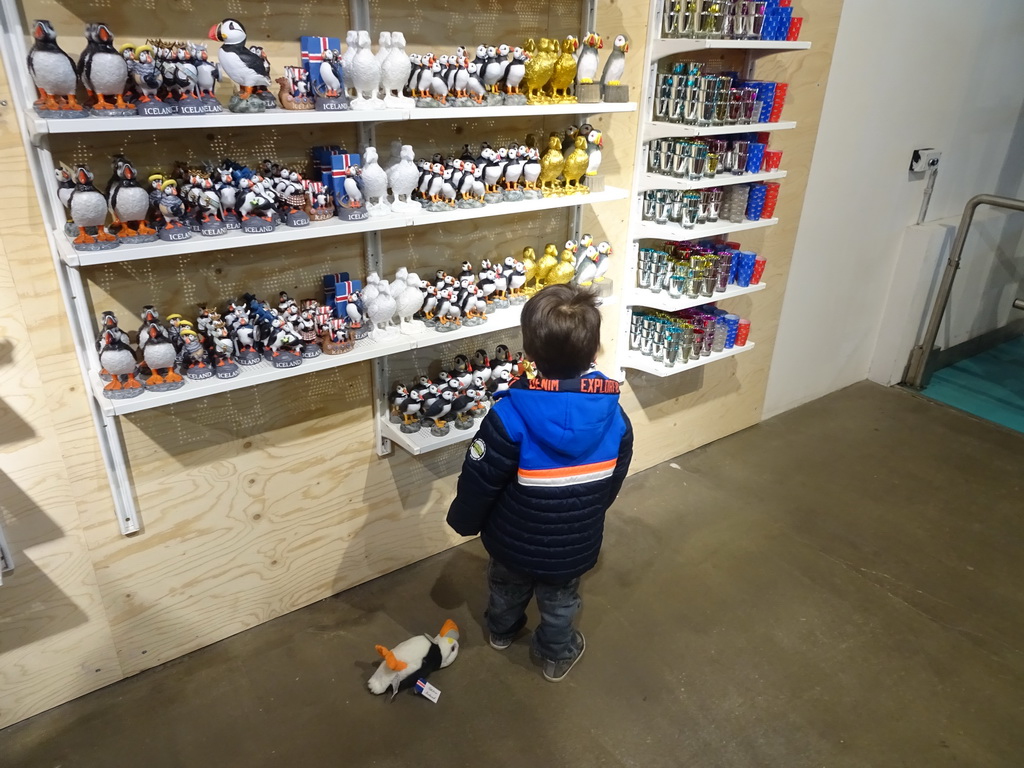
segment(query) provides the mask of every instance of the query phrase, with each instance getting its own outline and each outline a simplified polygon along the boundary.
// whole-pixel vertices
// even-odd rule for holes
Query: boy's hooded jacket
[[[601,545],[605,513],[618,494],[632,458],[632,428],[618,401],[619,384],[597,372],[574,380],[520,379],[496,402],[467,451],[457,491],[446,520],[462,536],[480,533],[487,552],[506,567],[553,583],[568,581],[595,567]]]

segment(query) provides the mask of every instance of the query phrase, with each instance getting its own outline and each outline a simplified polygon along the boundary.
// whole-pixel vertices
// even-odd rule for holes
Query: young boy
[[[594,567],[601,547],[605,514],[620,490],[632,457],[632,428],[618,401],[619,383],[596,372],[588,373],[599,349],[601,316],[594,295],[571,285],[545,287],[524,306],[521,319],[524,355],[536,365],[538,378],[517,380],[486,416],[469,448],[447,520],[460,535],[478,534],[491,557],[488,575],[490,595],[486,616],[492,648],[506,650],[526,624],[525,609],[535,594],[542,621],[532,638],[532,652],[543,661],[543,676],[550,682],[562,681],[585,651],[584,637],[572,624],[581,603],[578,592],[581,575]]]

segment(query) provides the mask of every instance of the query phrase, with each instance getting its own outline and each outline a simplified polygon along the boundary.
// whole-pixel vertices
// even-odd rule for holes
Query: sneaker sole
[[[511,642],[506,645],[499,645],[494,642],[489,640],[490,647],[498,651],[504,651],[511,647]]]
[[[583,645],[578,656],[573,661],[569,668],[559,677],[551,677],[545,672],[542,673],[545,680],[549,682],[556,683],[560,682],[566,678],[569,673],[584,655],[586,646],[585,639],[581,636]]]

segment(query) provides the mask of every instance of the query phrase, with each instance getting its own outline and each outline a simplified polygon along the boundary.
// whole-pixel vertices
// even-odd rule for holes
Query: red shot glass
[[[735,342],[735,346],[743,347],[747,342],[750,329],[750,320],[742,318],[739,321]]]
[[[797,41],[802,27],[803,17],[792,17],[789,26],[786,38],[787,41]]]
[[[755,260],[754,270],[750,282],[752,285],[759,284],[764,273],[766,265],[766,259],[758,256]]]
[[[766,150],[764,154],[763,169],[765,171],[777,171],[780,167],[783,154],[781,150]]]

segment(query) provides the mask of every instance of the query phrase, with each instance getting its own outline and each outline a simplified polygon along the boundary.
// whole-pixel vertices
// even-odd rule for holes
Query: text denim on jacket
[[[448,512],[447,521],[461,535],[479,535],[491,556],[509,568],[555,584],[578,577],[595,566],[602,542],[605,513],[618,494],[632,458],[633,435],[631,425],[618,402],[619,383],[595,372],[573,380],[519,378],[488,412],[468,450],[458,483],[457,495]]]

